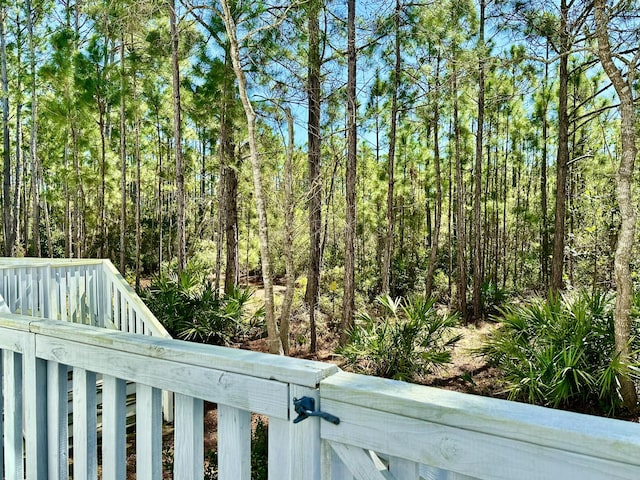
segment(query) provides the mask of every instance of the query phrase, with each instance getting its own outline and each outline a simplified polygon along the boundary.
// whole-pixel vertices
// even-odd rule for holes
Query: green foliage
[[[151,310],[162,323],[172,336],[192,341],[218,345],[227,345],[234,339],[248,335],[255,330],[262,331],[262,309],[250,314],[247,308],[253,293],[247,289],[234,289],[228,295],[220,296],[209,280],[201,282],[197,273],[186,270],[179,274],[166,274],[155,277],[149,288],[143,292],[143,298]]]
[[[507,289],[499,287],[496,283],[489,281],[483,283],[481,286],[481,298],[483,310],[486,315],[495,315],[503,305],[509,299],[509,293]]]
[[[453,315],[442,315],[435,310],[435,300],[417,297],[410,299],[393,299],[387,295],[376,299],[381,308],[381,319],[374,319],[367,313],[361,313],[354,328],[350,333],[349,343],[338,351],[355,370],[383,377],[401,380],[411,380],[420,375],[426,374],[451,360],[451,349],[461,337],[453,334],[452,330],[457,324],[457,317]]]
[[[547,300],[535,299],[522,306],[503,307],[499,310],[503,317],[501,326],[487,336],[485,345],[480,349],[483,355],[503,373],[509,398],[552,407],[598,408],[612,415],[621,405],[616,376],[621,373],[633,373],[637,365],[623,365],[615,353],[613,319],[613,297],[607,293],[597,292],[591,293],[585,290]]]

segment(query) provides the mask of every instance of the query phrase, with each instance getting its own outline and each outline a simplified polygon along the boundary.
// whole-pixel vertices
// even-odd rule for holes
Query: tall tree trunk
[[[633,248],[636,217],[632,193],[632,182],[637,151],[636,140],[636,121],[633,92],[636,67],[640,54],[636,54],[625,75],[620,70],[614,62],[609,38],[608,27],[609,19],[606,12],[606,0],[595,0],[595,15],[598,46],[598,55],[605,71],[612,82],[620,100],[621,138],[621,146],[622,152],[616,178],[616,194],[619,207],[621,221],[615,255],[616,300],[614,322],[616,351],[622,364],[627,365],[631,360],[631,308],[633,296],[633,285],[631,276],[630,265]],[[637,393],[634,383],[626,373],[618,376],[623,405],[634,414],[637,410]]]
[[[396,0],[394,19],[395,35],[395,64],[394,69],[392,99],[390,119],[389,145],[387,171],[388,188],[387,189],[387,229],[385,239],[385,247],[383,253],[383,257],[381,277],[381,294],[388,294],[390,289],[391,265],[391,261],[393,254],[393,244],[395,225],[394,192],[395,176],[395,161],[396,135],[398,111],[398,92],[400,85],[401,59],[400,52],[400,25],[401,5],[400,0]]]
[[[134,132],[135,140],[134,151],[136,167],[135,188],[135,283],[136,289],[140,290],[141,264],[141,243],[142,239],[141,224],[141,163],[140,140],[140,120],[137,106],[138,102],[138,97],[136,75],[135,70],[133,73],[133,100],[136,105],[134,117]]]
[[[170,0],[169,7],[169,13],[172,44],[172,73],[174,124],[174,140],[176,172],[177,234],[177,249],[178,271],[182,272],[186,266],[186,238],[184,172],[182,149],[181,99],[180,94],[179,44],[179,39],[175,6],[175,0]]]
[[[347,0],[348,15],[347,68],[348,72],[347,87],[347,118],[348,123],[347,134],[348,140],[346,174],[346,202],[344,283],[342,330],[340,341],[342,345],[346,344],[349,332],[354,325],[355,303],[355,253],[354,249],[356,229],[356,189],[357,147],[357,110],[355,24],[356,4],[355,0]]]
[[[120,184],[121,192],[121,207],[120,230],[120,244],[119,267],[120,272],[124,277],[126,274],[126,240],[127,218],[127,208],[126,204],[127,198],[127,194],[126,190],[127,184],[126,174],[127,166],[126,133],[126,82],[125,59],[125,47],[124,36],[121,36],[120,55],[120,89],[121,93],[120,110],[120,150],[121,172],[121,180]]]
[[[305,298],[309,310],[310,332],[310,347],[311,353],[315,353],[317,348],[316,313],[320,282],[322,214],[321,144],[320,127],[321,92],[320,73],[321,63],[320,52],[319,1],[311,0],[308,7],[308,27],[309,43],[307,89],[308,103],[308,122],[307,126],[308,140],[308,170],[309,192],[309,232],[310,242],[308,275]]]
[[[31,0],[27,0],[26,4],[27,12],[27,25],[29,41],[30,61],[31,93],[31,119],[30,154],[31,165],[32,211],[32,233],[31,237],[32,247],[32,254],[38,257],[42,256],[40,228],[40,217],[41,213],[40,200],[40,177],[39,173],[40,167],[39,163],[37,138],[38,124],[37,72],[36,63],[36,49],[34,35],[34,27],[35,11],[33,10]]]
[[[568,115],[568,82],[569,78],[568,65],[568,59],[570,46],[567,19],[569,8],[566,0],[561,0],[560,52],[558,105],[558,139],[556,169],[556,200],[552,266],[551,291],[556,295],[563,287],[564,252],[565,238],[566,190],[568,162],[569,158],[568,133],[569,124]]]
[[[234,139],[233,105],[236,99],[234,93],[234,73],[228,45],[225,49],[225,64],[223,90],[221,101],[221,116],[220,141],[221,163],[221,200],[220,204],[225,206],[219,210],[219,226],[221,230],[218,240],[221,248],[223,239],[226,239],[225,286],[225,293],[228,293],[239,284],[239,259],[238,208],[237,204],[238,196],[238,177],[237,172],[241,162],[241,157],[236,158]],[[222,254],[220,249],[217,254]]]
[[[542,249],[541,254],[541,282],[545,292],[549,287],[549,235],[547,211],[547,160],[548,148],[547,144],[548,136],[548,90],[549,70],[548,61],[545,64],[545,71],[543,89],[542,134],[542,151],[541,166],[540,189],[542,215],[541,222]],[[547,40],[546,53],[546,57],[547,61],[549,57],[549,43]]]
[[[231,59],[238,84],[238,90],[245,113],[247,121],[248,137],[253,176],[254,190],[259,225],[258,229],[264,289],[265,293],[265,319],[269,340],[269,352],[277,354],[283,354],[283,348],[275,316],[272,277],[269,250],[268,223],[266,205],[263,191],[261,167],[256,137],[256,115],[248,97],[246,77],[241,63],[235,19],[233,17],[227,0],[221,0],[223,11],[223,18],[230,46]]]
[[[3,222],[4,254],[7,256],[14,256],[14,241],[15,237],[14,228],[14,223],[11,206],[11,166],[9,120],[9,97],[7,68],[6,35],[6,6],[3,4],[0,8],[0,64],[2,87],[2,121],[3,143]]]
[[[482,167],[485,101],[485,60],[486,49],[484,32],[485,24],[485,14],[486,0],[480,0],[480,21],[478,47],[479,48],[478,83],[477,124],[476,140],[474,182],[475,186],[474,195],[473,244],[474,251],[473,270],[473,302],[474,318],[476,323],[482,318],[482,308],[481,287],[483,282],[482,259],[482,233],[483,229],[481,213],[482,191]]]
[[[294,254],[294,227],[295,205],[293,190],[293,173],[294,165],[293,161],[294,153],[294,120],[290,109],[286,107],[285,112],[288,128],[288,140],[284,170],[285,206],[285,245],[289,246],[284,251],[286,276],[286,289],[281,310],[280,323],[280,334],[285,355],[289,353],[289,324],[291,307],[295,291],[295,281],[296,277],[295,273]]]
[[[457,303],[457,307],[463,320],[467,321],[466,299],[467,281],[465,253],[466,234],[465,229],[465,201],[463,180],[462,176],[461,141],[460,135],[458,95],[457,86],[457,65],[454,64],[452,78],[453,83],[454,107],[453,117],[454,127],[454,146],[455,166],[456,188],[456,224],[455,228],[456,232],[457,260],[457,286],[456,291]]]
[[[429,264],[426,282],[426,288],[425,292],[427,297],[432,296],[434,275],[436,266],[442,216],[442,189],[441,166],[439,143],[439,124],[440,120],[439,113],[440,87],[440,57],[438,56],[436,62],[436,68],[434,81],[435,85],[435,98],[433,102],[433,147],[435,174],[436,194],[434,214],[434,225],[431,240]]]
[[[239,283],[239,263],[238,240],[238,210],[237,206],[238,184],[237,170],[240,159],[234,160],[234,147],[232,142],[228,141],[226,147],[228,150],[225,160],[230,163],[225,166],[225,172],[223,178],[225,185],[225,199],[223,205],[225,205],[225,213],[224,217],[225,221],[226,256],[225,273],[225,293],[230,293]]]

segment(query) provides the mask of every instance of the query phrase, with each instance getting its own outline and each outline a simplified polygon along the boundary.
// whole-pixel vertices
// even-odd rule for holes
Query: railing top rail
[[[268,380],[273,380],[316,388],[321,380],[335,373],[339,370],[335,365],[312,361],[231,348],[200,344],[178,340],[133,334],[107,329],[52,320],[41,320],[19,315],[0,313],[0,327],[15,329],[72,341],[90,346],[105,347],[114,350],[182,363],[189,365],[206,367]]]
[[[322,381],[320,389],[322,400],[331,400],[434,423],[549,447],[569,452],[631,464],[640,465],[640,459],[637,454],[640,449],[640,426],[635,423],[558,410],[510,401],[445,390],[386,379],[340,372]]]
[[[25,257],[0,257],[0,268],[32,267],[41,266],[63,267],[70,266],[99,265],[105,261],[101,259],[57,259],[47,258]]]

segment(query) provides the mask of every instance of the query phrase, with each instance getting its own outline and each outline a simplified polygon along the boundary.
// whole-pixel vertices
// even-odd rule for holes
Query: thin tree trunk
[[[321,241],[322,219],[321,141],[320,130],[321,89],[320,76],[321,60],[320,56],[319,13],[319,5],[317,0],[311,0],[308,9],[308,24],[309,44],[307,85],[308,107],[308,168],[309,190],[309,232],[310,242],[308,275],[305,298],[309,311],[310,333],[310,353],[315,353],[317,349],[316,312],[319,291],[322,248]]]
[[[225,222],[226,255],[225,276],[225,293],[229,293],[239,284],[239,263],[238,240],[238,211],[237,204],[238,188],[237,165],[235,162],[240,162],[240,159],[234,161],[234,148],[232,142],[227,142],[229,150],[226,156],[226,161],[230,164],[225,166],[225,173],[223,179],[225,183],[225,199],[223,205],[225,205],[225,212],[224,216]]]
[[[485,99],[485,66],[484,62],[485,50],[485,43],[484,32],[486,0],[480,0],[480,24],[478,46],[480,50],[478,70],[478,90],[477,123],[474,180],[475,185],[474,196],[473,246],[474,250],[473,273],[473,303],[474,317],[476,324],[483,316],[482,309],[481,287],[483,282],[482,259],[482,219],[481,215],[482,189],[482,166]]]
[[[548,62],[546,62],[543,89],[542,136],[542,150],[541,167],[540,188],[542,217],[541,222],[542,249],[541,254],[541,276],[543,289],[547,291],[549,287],[549,235],[547,211],[547,161],[548,149],[547,145],[548,137],[548,120],[547,116],[548,112],[548,83],[549,71]],[[549,44],[547,41],[546,52],[546,58],[548,61],[549,53]]]
[[[354,248],[356,228],[356,178],[357,156],[357,110],[356,75],[355,21],[356,5],[355,0],[347,0],[348,15],[347,68],[348,72],[347,87],[348,146],[347,151],[346,182],[345,260],[344,275],[343,313],[340,342],[342,345],[346,344],[349,332],[354,325],[355,301],[355,261]]]
[[[635,127],[636,123],[633,91],[635,70],[640,53],[636,55],[629,66],[625,76],[614,63],[608,34],[609,19],[606,13],[606,0],[595,0],[595,15],[599,57],[605,71],[612,82],[620,100],[621,138],[622,152],[616,178],[616,194],[620,212],[621,225],[619,230],[615,258],[616,300],[614,319],[615,341],[616,351],[622,364],[627,365],[631,362],[631,310],[633,295],[633,285],[630,268],[630,262],[632,257],[636,219],[632,193],[632,182],[637,152]],[[618,377],[623,404],[632,414],[637,411],[637,393],[634,383],[627,374],[621,373]]]
[[[134,129],[135,143],[134,150],[136,169],[135,192],[135,283],[136,289],[140,290],[141,264],[141,243],[142,239],[141,224],[141,163],[140,140],[140,120],[137,107],[136,107],[134,117]],[[133,73],[133,91],[134,103],[138,104],[138,97],[136,75],[135,70]]]
[[[458,310],[463,320],[467,322],[466,298],[467,282],[465,252],[465,227],[465,203],[462,174],[461,145],[459,118],[459,112],[457,84],[457,65],[453,66],[453,75],[454,115],[453,119],[454,125],[454,145],[456,188],[456,228],[457,264],[457,284],[456,293]]]
[[[180,92],[179,45],[179,39],[175,7],[175,0],[170,0],[169,7],[169,13],[172,44],[172,69],[174,137],[176,176],[177,216],[177,249],[178,271],[182,272],[186,266],[186,238],[184,172],[182,149],[181,101]]]
[[[295,291],[295,281],[296,277],[295,273],[294,254],[294,226],[295,204],[293,190],[293,172],[294,166],[293,162],[294,150],[294,120],[290,109],[286,107],[285,111],[288,127],[288,140],[284,170],[285,206],[285,245],[289,246],[284,250],[286,277],[286,288],[281,310],[280,323],[280,335],[285,355],[289,353],[289,328],[291,307]]]
[[[6,6],[0,6],[0,63],[2,87],[2,120],[3,142],[3,223],[4,245],[4,255],[9,256],[14,256],[14,222],[12,217],[11,202],[11,163],[9,129],[9,101],[6,48]]]
[[[127,196],[126,191],[127,181],[126,177],[127,163],[126,138],[126,98],[125,45],[124,38],[122,35],[120,49],[120,89],[121,93],[120,110],[120,149],[121,171],[121,180],[120,184],[121,192],[121,207],[120,230],[120,244],[119,267],[120,272],[124,277],[126,274],[126,247],[127,209],[126,204]]]
[[[390,289],[391,265],[391,261],[393,254],[393,245],[395,225],[394,192],[395,176],[395,161],[396,135],[398,111],[398,92],[400,85],[401,59],[400,52],[400,25],[401,5],[400,0],[396,0],[394,19],[395,33],[395,62],[390,120],[389,143],[387,177],[388,182],[387,195],[387,226],[383,256],[381,279],[382,286],[381,291],[382,294],[388,294]]]
[[[567,22],[568,9],[567,0],[561,0],[560,52],[558,107],[558,139],[556,169],[556,200],[552,266],[551,291],[556,295],[563,287],[564,254],[565,238],[566,186],[569,153],[568,142],[568,130],[569,126],[568,113],[568,83],[569,77],[568,68],[569,36]]]
[[[238,84],[238,90],[247,120],[248,138],[253,175],[254,189],[259,225],[258,229],[264,289],[265,293],[265,319],[269,340],[269,352],[283,355],[283,348],[275,316],[272,277],[269,250],[268,223],[266,205],[263,191],[261,167],[256,137],[256,115],[248,96],[246,78],[241,62],[235,21],[233,17],[227,0],[222,0],[223,17],[230,46],[231,59]]]
[[[439,124],[440,120],[439,115],[440,85],[440,57],[438,56],[436,61],[435,84],[436,97],[433,103],[433,144],[435,175],[436,195],[434,213],[434,225],[431,240],[429,265],[426,282],[426,296],[431,297],[433,289],[433,283],[437,259],[442,216],[442,188],[441,167],[439,143]]]

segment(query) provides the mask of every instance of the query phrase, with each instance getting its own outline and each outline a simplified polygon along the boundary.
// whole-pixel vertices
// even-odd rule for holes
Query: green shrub
[[[616,377],[617,373],[632,372],[628,366],[622,365],[615,353],[613,321],[613,297],[607,293],[580,291],[571,295],[559,296],[547,300],[535,299],[522,306],[502,307],[500,311],[502,315],[500,327],[489,334],[480,352],[502,372],[509,398],[552,407],[589,408],[597,407],[611,415],[621,406]]]
[[[416,297],[410,300],[392,299],[388,295],[376,299],[381,307],[382,318],[374,319],[367,313],[361,313],[358,317],[356,325],[351,331],[348,344],[338,351],[354,370],[383,377],[404,380],[411,380],[420,375],[427,373],[451,360],[451,349],[461,336],[452,334],[452,328],[457,325],[457,317],[453,315],[439,315],[435,308],[435,300]]]
[[[248,313],[247,306],[253,293],[246,289],[235,289],[226,295],[220,296],[211,282],[206,279],[203,283],[199,274],[186,270],[179,274],[160,275],[153,280],[149,288],[141,294],[151,310],[172,336],[192,341],[218,345],[228,344],[231,340],[248,335],[251,331],[256,329],[261,332],[262,309],[252,314]]]
[[[502,306],[509,298],[509,293],[507,289],[499,287],[496,283],[489,281],[483,283],[481,286],[481,297],[483,313],[487,315],[493,315],[497,314]]]

